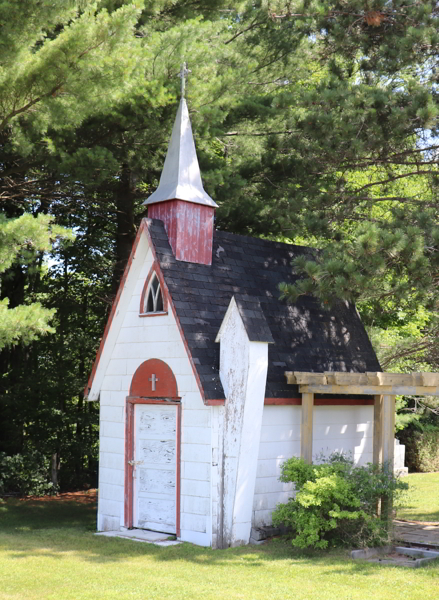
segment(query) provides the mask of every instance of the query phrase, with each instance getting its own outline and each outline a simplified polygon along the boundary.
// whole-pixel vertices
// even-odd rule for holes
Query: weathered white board
[[[134,459],[137,463],[134,476],[134,527],[148,529],[168,533],[176,533],[176,463],[177,459],[176,438],[177,415],[175,406],[151,405],[135,405],[135,454]]]

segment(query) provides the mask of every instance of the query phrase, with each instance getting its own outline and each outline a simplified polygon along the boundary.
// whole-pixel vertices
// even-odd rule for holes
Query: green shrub
[[[406,464],[411,472],[435,472],[439,471],[439,426],[428,423],[426,424],[420,424],[416,427],[410,427],[402,432],[400,432],[398,436],[401,441],[406,447]]]
[[[0,452],[0,495],[15,495],[19,496],[55,494],[56,490],[48,475],[49,470],[47,462],[43,456],[35,450],[25,454],[18,454],[11,456],[6,455],[4,452]]]
[[[290,528],[293,536],[292,545],[302,548],[325,548],[329,545],[347,545],[364,546],[384,544],[388,542],[388,520],[377,516],[378,501],[382,498],[384,502],[392,500],[409,486],[387,470],[370,464],[365,467],[354,467],[353,461],[339,454],[333,454],[323,464],[309,465],[299,458],[291,458],[282,465],[281,481],[295,483],[296,495],[285,504],[279,504],[273,514],[273,524],[278,525],[283,524]]]

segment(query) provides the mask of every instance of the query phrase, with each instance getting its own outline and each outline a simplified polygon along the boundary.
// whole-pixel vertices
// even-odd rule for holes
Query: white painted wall
[[[148,274],[153,262],[153,256],[148,246],[146,235],[142,235],[130,273],[119,303],[119,307],[112,324],[100,363],[106,363],[105,374],[96,373],[102,379],[100,401],[100,458],[99,481],[98,530],[117,530],[124,524],[124,461],[125,401],[134,372],[142,362],[151,358],[161,359],[169,365],[176,377],[179,394],[182,399],[181,511],[181,539],[207,546],[211,544],[210,467],[211,461],[210,408],[204,405],[182,340],[174,317],[170,309],[167,315],[150,317],[139,317],[140,297]]]
[[[293,485],[279,482],[280,466],[284,460],[292,456],[300,456],[300,438],[301,406],[264,406],[256,483],[253,504],[253,527],[272,525],[271,513],[278,503],[285,503],[293,494]],[[313,444],[313,459],[322,452],[327,455],[335,451],[351,452],[356,464],[365,464],[372,461],[373,423],[373,406],[315,406],[314,411]]]

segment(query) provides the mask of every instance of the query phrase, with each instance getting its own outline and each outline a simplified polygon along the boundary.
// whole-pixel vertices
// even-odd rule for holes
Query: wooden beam
[[[332,385],[310,384],[305,384],[298,386],[301,393],[327,394],[362,395],[416,395],[423,396],[427,395],[434,396],[439,396],[439,386],[418,386],[396,385]]]
[[[301,456],[307,463],[311,464],[312,462],[313,427],[313,416],[314,394],[310,393],[302,393],[302,405],[301,428]]]

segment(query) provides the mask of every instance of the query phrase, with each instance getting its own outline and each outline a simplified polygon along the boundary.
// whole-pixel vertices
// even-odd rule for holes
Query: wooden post
[[[383,458],[383,464],[391,471],[393,471],[394,465],[394,441],[395,419],[395,395],[383,395],[382,414],[382,436]]]
[[[375,395],[374,398],[373,428],[373,464],[377,465],[382,464],[383,460],[383,448],[382,425],[382,415],[383,397],[380,395]]]
[[[395,395],[383,395],[381,396],[375,396],[374,409],[373,459],[373,464],[382,465],[392,473],[394,466],[394,438],[395,416]],[[382,499],[377,508],[377,512],[384,519],[388,520],[389,526],[389,533],[392,520],[392,502]]]
[[[302,406],[301,429],[301,456],[307,463],[311,464],[312,462],[313,429],[313,415],[314,393],[302,393]]]

